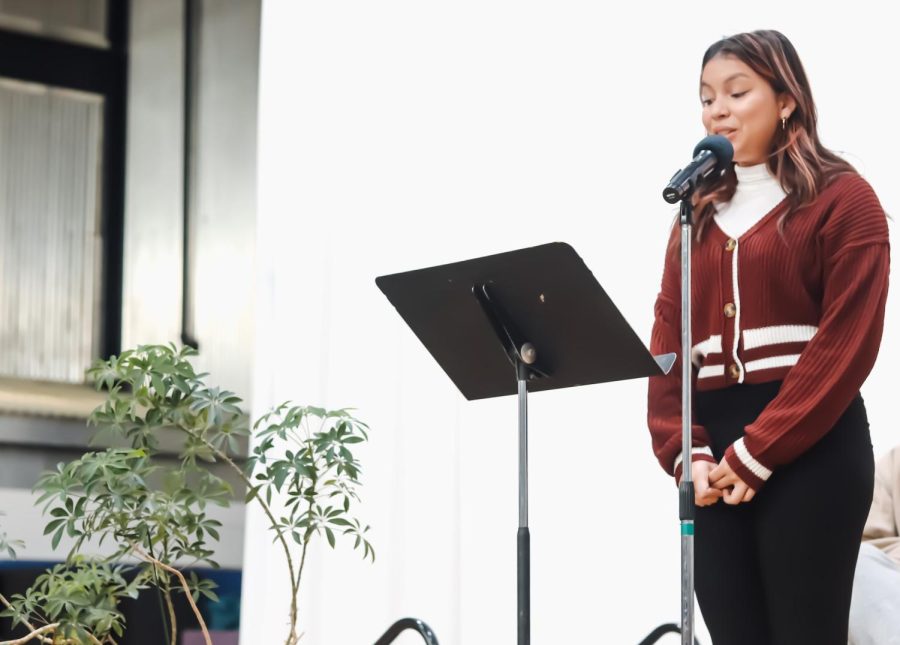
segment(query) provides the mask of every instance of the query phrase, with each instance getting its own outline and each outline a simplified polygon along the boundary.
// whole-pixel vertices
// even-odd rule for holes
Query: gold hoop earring
[[[787,118],[786,117],[782,117],[781,122],[782,120],[782,130],[785,130],[786,128],[786,122]]]

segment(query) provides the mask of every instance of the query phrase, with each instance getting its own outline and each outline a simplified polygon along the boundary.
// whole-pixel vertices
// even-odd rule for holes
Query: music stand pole
[[[527,381],[536,378],[545,378],[550,375],[537,362],[538,353],[534,344],[526,339],[509,313],[493,295],[489,283],[473,284],[472,293],[491,325],[497,338],[509,361],[515,370],[518,388],[518,497],[519,518],[517,536],[517,645],[530,645],[530,531],[528,525],[528,394]]]
[[[527,386],[528,370],[521,361],[517,361],[519,442],[519,525],[517,533],[517,585],[518,645],[530,645],[530,534],[528,524],[528,430],[527,407]]]

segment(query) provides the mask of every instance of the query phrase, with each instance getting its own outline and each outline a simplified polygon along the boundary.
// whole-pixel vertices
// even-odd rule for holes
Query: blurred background
[[[792,40],[805,64],[818,105],[823,141],[857,165],[895,219],[900,209],[900,138],[890,110],[900,102],[894,24],[881,3],[863,1],[837,11],[765,1],[733,7],[645,1],[608,7],[593,2],[356,0],[306,3],[289,0],[0,0],[0,512],[0,526],[27,546],[0,563],[0,593],[13,594],[66,550],[53,550],[31,488],[43,471],[88,450],[87,416],[100,400],[83,376],[92,361],[147,342],[197,345],[196,364],[213,382],[239,394],[251,419],[285,399],[332,408],[351,407],[372,427],[372,438],[359,452],[363,483],[358,515],[371,525],[377,560],[371,565],[348,545],[315,543],[301,594],[301,642],[313,645],[371,643],[401,615],[425,619],[444,643],[511,643],[515,634],[516,402],[513,397],[467,403],[375,286],[374,277],[556,241],[572,244],[642,339],[648,342],[666,239],[675,213],[660,197],[662,187],[704,134],[697,91],[702,53],[725,35],[761,28],[779,29]],[[646,382],[631,381],[537,394],[530,399],[531,454],[532,628],[534,643],[637,643],[657,625],[679,619],[679,531],[676,490],[654,459],[646,426]],[[223,570],[198,572],[219,582],[223,604],[203,607],[212,628],[239,632],[242,645],[283,642],[287,610],[283,554],[273,546],[263,516],[239,499],[215,517],[224,524],[216,553]],[[864,390],[876,456],[896,443],[899,429],[891,403],[900,351],[897,298],[891,296],[880,359]],[[127,644],[164,642],[153,609],[129,608]],[[698,611],[698,638],[710,643]],[[396,643],[422,642],[407,634]]]
[[[87,415],[103,398],[85,383],[85,370],[94,360],[143,343],[204,341],[198,367],[214,374],[217,384],[249,396],[250,387],[259,33],[259,2],[251,0],[175,1],[165,0],[1,0],[0,7],[0,504],[6,533],[26,542],[16,561],[0,562],[0,590],[6,595],[24,591],[27,579],[66,555],[66,539],[56,552],[42,533],[46,521],[29,490],[43,471],[81,455],[88,447]],[[229,509],[213,511],[224,524],[217,557],[224,571],[204,573],[225,585],[223,600],[209,626],[236,628],[238,622],[244,522],[242,502]],[[146,598],[151,610],[128,609],[128,643],[165,643],[155,596]],[[226,468],[216,472],[233,481]],[[183,619],[191,620],[185,603]]]

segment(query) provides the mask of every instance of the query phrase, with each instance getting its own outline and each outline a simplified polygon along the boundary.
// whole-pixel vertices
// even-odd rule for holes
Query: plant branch
[[[143,551],[136,544],[132,544],[132,548],[136,554],[158,567],[176,576],[179,580],[184,590],[190,605],[199,623],[206,645],[212,645],[211,638],[204,620],[194,600],[189,586],[183,575],[180,571],[153,558]]]
[[[161,590],[162,588],[158,569],[154,566],[153,571],[155,582],[157,599],[159,603],[160,614],[162,619],[162,624],[165,631],[167,621],[163,607],[163,599]],[[169,645],[177,645],[176,635],[177,633],[176,628],[172,623],[174,623],[174,613],[171,604],[171,599],[167,592],[166,597],[170,614],[170,627],[172,636],[170,638]],[[148,545],[148,551],[153,555],[152,543]]]
[[[281,543],[284,551],[288,566],[292,592],[291,596],[290,623],[291,631],[286,645],[291,645],[297,642],[296,630],[297,618],[297,601],[299,582],[295,582],[294,564],[287,541],[270,508],[258,491],[255,498],[264,511],[277,535],[278,539]],[[236,471],[249,490],[255,488],[246,474],[228,455],[201,436],[201,441],[219,458]],[[182,428],[184,432],[191,433]]]
[[[299,568],[296,581],[298,586],[299,586],[305,562],[307,551],[308,546],[310,539],[308,538],[304,540],[302,549],[300,565]]]
[[[164,596],[169,613],[170,625],[170,643],[173,645],[177,645],[177,628],[176,617],[172,601],[170,592],[167,585]]]
[[[8,641],[4,641],[0,642],[0,645],[23,645],[37,638],[45,642],[50,641],[41,635],[47,633],[54,631],[59,627],[59,623],[52,623],[37,629],[33,629],[31,633],[19,639]]]
[[[13,609],[9,601],[0,593],[0,601],[5,607],[9,609]],[[30,629],[33,633],[37,631],[37,628],[25,619],[22,619],[22,623],[24,624],[26,628]],[[53,643],[50,639],[42,636],[38,636],[41,642],[48,643]],[[30,637],[34,638],[35,636]]]

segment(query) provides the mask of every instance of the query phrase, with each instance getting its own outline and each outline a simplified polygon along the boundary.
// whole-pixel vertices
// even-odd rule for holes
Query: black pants
[[[695,589],[700,608],[715,645],[846,645],[852,584],[861,537],[873,495],[874,461],[867,417],[862,398],[857,396],[834,427],[817,443],[794,462],[776,469],[752,501],[731,507],[720,500],[710,507],[698,507],[695,522]],[[715,458],[720,461],[727,447],[744,434],[744,427],[752,422],[779,390],[780,382],[751,385],[738,385],[712,392],[695,394],[695,417],[707,428]]]

